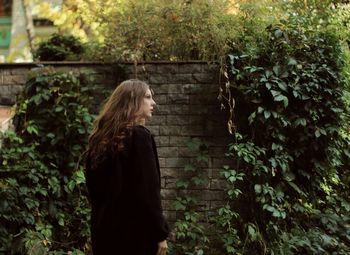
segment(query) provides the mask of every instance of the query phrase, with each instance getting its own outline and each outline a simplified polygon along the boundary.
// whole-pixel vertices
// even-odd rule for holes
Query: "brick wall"
[[[153,118],[147,125],[154,135],[157,143],[162,176],[162,192],[165,214],[170,221],[175,220],[176,214],[172,209],[172,202],[180,192],[175,185],[176,181],[184,176],[184,166],[196,155],[186,147],[186,142],[193,137],[198,137],[208,142],[210,159],[208,165],[202,167],[202,171],[206,173],[210,180],[209,184],[201,189],[188,191],[200,195],[200,205],[203,209],[209,211],[216,208],[221,203],[223,192],[223,183],[220,177],[219,173],[223,165],[228,163],[224,156],[229,139],[226,127],[226,116],[220,109],[220,104],[217,99],[219,88],[218,82],[219,68],[216,64],[211,65],[201,62],[151,62],[136,67],[132,64],[111,65],[98,63],[47,63],[59,70],[67,70],[79,73],[87,71],[92,75],[98,85],[110,92],[122,80],[129,78],[138,78],[148,82],[155,93],[154,97],[158,107]],[[0,64],[0,105],[10,105],[14,104],[28,77],[28,71],[36,64]],[[97,105],[106,97],[101,93],[97,98]]]

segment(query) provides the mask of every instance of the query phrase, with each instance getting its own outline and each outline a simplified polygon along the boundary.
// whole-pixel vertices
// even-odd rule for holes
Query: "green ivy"
[[[235,142],[230,145],[228,154],[236,163],[236,167],[225,174],[234,189],[230,194],[230,201],[226,208],[228,222],[224,226],[227,232],[235,230],[233,235],[239,237],[230,247],[230,252],[248,254],[348,254],[350,250],[350,224],[349,191],[345,188],[349,186],[350,154],[349,124],[350,120],[349,84],[346,55],[336,34],[330,30],[317,29],[294,17],[275,25],[268,26],[266,37],[257,39],[258,50],[253,52],[244,48],[234,48],[228,56],[228,66],[226,91],[236,99],[234,113]],[[242,184],[237,191],[235,184],[237,174],[242,174]],[[240,194],[242,186],[246,192]],[[238,205],[234,211],[232,205]]]
[[[208,219],[203,211],[198,209],[198,205],[200,197],[198,193],[191,193],[191,191],[197,191],[208,185],[209,180],[203,167],[208,165],[209,160],[206,143],[198,138],[192,138],[187,143],[187,148],[196,155],[191,162],[185,165],[184,170],[184,177],[176,182],[179,192],[184,191],[175,198],[174,208],[177,213],[177,219],[173,227],[176,241],[170,244],[170,253],[192,255],[203,255],[204,251],[208,249],[208,244],[209,240],[207,230]]]
[[[65,254],[69,251],[73,254],[82,254],[89,249],[88,244],[90,234],[88,224],[90,212],[87,197],[83,167],[79,162],[81,154],[83,150],[92,124],[91,107],[93,101],[92,93],[94,89],[84,75],[78,76],[71,73],[61,73],[47,67],[33,69],[30,77],[25,86],[22,96],[16,106],[16,113],[14,120],[16,127],[16,132],[8,131],[2,135],[3,142],[0,154],[0,183],[1,189],[0,220],[2,227],[0,231],[0,251],[5,254]]]

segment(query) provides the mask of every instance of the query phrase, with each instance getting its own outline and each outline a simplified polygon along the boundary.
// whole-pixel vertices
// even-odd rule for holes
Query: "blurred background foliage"
[[[330,22],[330,15],[334,18],[333,22],[337,24],[338,30],[345,38],[348,31],[347,26],[349,15],[347,1],[315,0],[263,0],[259,1],[249,0],[146,0],[142,1],[132,0],[69,0],[63,1],[61,8],[53,7],[47,2],[32,0],[34,8],[39,16],[51,20],[58,28],[59,32],[72,34],[85,43],[87,49],[83,59],[117,61],[123,60],[132,61],[163,60],[197,60],[220,61],[228,51],[236,43],[238,38],[244,37],[243,43],[249,42],[253,43],[255,38],[263,35],[267,26],[287,17],[296,17],[303,18],[305,22],[314,23],[316,29],[324,29],[326,23]]]

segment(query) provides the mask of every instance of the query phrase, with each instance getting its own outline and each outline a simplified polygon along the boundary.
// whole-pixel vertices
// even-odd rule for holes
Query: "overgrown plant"
[[[3,134],[4,139],[0,154],[1,177],[0,181],[1,191],[0,221],[2,226],[0,233],[1,252],[5,254],[65,254],[70,251],[74,254],[81,254],[88,253],[89,229],[88,225],[89,215],[89,207],[84,183],[85,179],[82,165],[78,163],[85,144],[92,122],[92,117],[89,111],[93,101],[91,93],[94,89],[88,80],[82,74],[80,77],[69,73],[56,72],[52,69],[45,67],[35,69],[25,86],[23,94],[17,104],[15,117],[16,131]]]
[[[204,251],[208,249],[208,244],[209,240],[207,231],[208,217],[204,211],[199,208],[200,190],[206,187],[209,181],[208,177],[203,167],[207,166],[209,159],[206,149],[207,148],[206,143],[198,138],[193,138],[187,142],[187,147],[191,152],[196,154],[196,157],[192,159],[192,161],[185,165],[183,178],[177,181],[176,185],[180,193],[177,197],[174,203],[174,208],[179,216],[174,225],[175,242],[171,244],[171,251],[175,254],[198,255],[204,254]]]
[[[231,155],[237,163],[236,171],[244,175],[244,192],[239,199],[233,200],[238,206],[236,211],[241,223],[234,219],[230,224],[237,226],[239,239],[243,242],[239,249],[242,254],[346,254],[350,252],[350,212],[349,193],[346,188],[349,184],[350,141],[349,136],[350,113],[348,97],[349,87],[349,80],[345,54],[335,33],[329,29],[315,29],[313,24],[297,17],[293,17],[267,28],[267,37],[259,38],[256,43],[259,47],[253,52],[249,49],[235,47],[228,57],[228,82],[225,90],[236,99],[235,105],[234,124],[230,125],[238,140],[230,146]]]

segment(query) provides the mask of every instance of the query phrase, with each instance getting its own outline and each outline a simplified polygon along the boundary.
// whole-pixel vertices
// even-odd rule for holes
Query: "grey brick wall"
[[[78,73],[88,71],[98,85],[106,89],[107,93],[97,96],[97,105],[101,104],[108,94],[121,81],[128,78],[138,78],[148,82],[155,93],[155,100],[157,104],[155,115],[151,121],[146,124],[155,136],[158,150],[162,175],[162,188],[163,204],[166,216],[171,221],[175,219],[176,215],[172,208],[172,203],[176,196],[184,193],[195,194],[200,197],[200,207],[204,210],[214,210],[222,202],[225,185],[221,178],[219,173],[223,165],[229,163],[225,158],[226,146],[230,141],[226,127],[226,114],[220,110],[220,104],[217,99],[219,88],[218,82],[219,70],[218,65],[199,62],[154,62],[136,66],[126,63],[119,65],[115,65],[96,63],[47,63],[59,70],[70,71]],[[208,185],[200,189],[185,191],[176,190],[175,182],[185,176],[184,166],[196,155],[186,147],[186,142],[192,137],[198,137],[208,142],[210,158],[207,166],[203,166],[202,169],[210,180]],[[33,64],[0,64],[0,105],[11,105],[15,103],[28,77],[29,70],[37,65]]]

